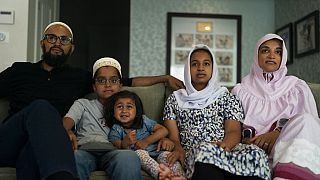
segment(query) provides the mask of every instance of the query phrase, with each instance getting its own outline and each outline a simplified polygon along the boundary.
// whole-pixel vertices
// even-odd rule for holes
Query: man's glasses
[[[102,78],[96,78],[95,81],[97,84],[102,85],[106,85],[107,83],[111,85],[121,84],[120,83],[120,79],[117,77],[111,77],[110,79]]]
[[[61,44],[64,45],[68,45],[72,43],[72,38],[67,36],[57,36],[53,34],[45,34],[43,38],[44,39],[48,40],[46,41],[52,44],[57,43],[55,42],[59,39]]]

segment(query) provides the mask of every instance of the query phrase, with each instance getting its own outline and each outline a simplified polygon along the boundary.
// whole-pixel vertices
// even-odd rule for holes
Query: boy
[[[103,114],[103,107],[106,102],[106,99],[115,93],[120,91],[122,86],[121,79],[122,78],[121,71],[121,67],[118,61],[112,58],[107,57],[97,60],[93,66],[93,89],[97,96],[97,99],[90,100],[86,99],[77,99],[63,119],[63,124],[68,133],[74,149],[77,169],[80,180],[86,180],[90,178],[90,173],[98,168],[102,168],[107,173],[111,176],[111,179],[141,179],[140,167],[141,167],[139,158],[134,151],[126,150],[114,150],[106,152],[90,152],[83,150],[78,150],[78,145],[80,146],[90,142],[108,142],[109,127],[107,127]],[[72,130],[73,126],[78,137],[76,137]]]

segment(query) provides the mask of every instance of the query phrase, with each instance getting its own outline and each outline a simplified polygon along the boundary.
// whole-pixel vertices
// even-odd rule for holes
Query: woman
[[[270,153],[271,165],[274,171],[273,177],[292,179],[320,179],[320,122],[312,93],[305,81],[293,76],[286,76],[287,70],[286,64],[287,60],[287,51],[283,39],[277,35],[273,34],[267,34],[258,41],[255,51],[253,64],[249,75],[243,78],[241,84],[236,85],[232,92],[239,97],[243,106],[245,115],[244,124],[253,127],[257,134],[255,137],[247,139],[245,143],[254,144],[264,149],[268,153]]]
[[[263,150],[254,145],[246,145],[240,143],[241,137],[241,129],[240,122],[243,118],[243,113],[242,108],[236,96],[230,94],[226,88],[218,86],[218,68],[213,54],[207,45],[196,45],[191,51],[185,65],[184,74],[186,89],[179,90],[170,95],[166,103],[164,113],[164,125],[169,129],[169,137],[175,144],[173,152],[168,155],[169,165],[178,160],[185,162],[187,179],[223,179],[227,178],[236,179],[270,179],[270,171],[268,166],[267,157]]]

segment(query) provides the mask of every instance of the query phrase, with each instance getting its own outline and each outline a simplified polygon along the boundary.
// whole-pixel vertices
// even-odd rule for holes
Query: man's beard
[[[70,55],[70,52],[66,54],[64,53],[62,49],[60,50],[62,50],[62,54],[60,55],[52,55],[51,53],[51,49],[54,48],[58,48],[56,47],[51,47],[49,51],[46,52],[43,46],[43,51],[42,58],[46,64],[47,64],[52,67],[60,67],[65,64],[67,60]]]

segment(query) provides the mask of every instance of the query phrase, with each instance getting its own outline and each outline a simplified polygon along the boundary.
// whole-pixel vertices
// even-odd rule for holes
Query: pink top
[[[309,113],[314,116],[318,117],[315,100],[306,82],[294,76],[286,76],[287,70],[286,64],[287,60],[287,51],[283,39],[279,36],[275,34],[267,34],[259,40],[256,46],[254,54],[254,62],[252,65],[250,73],[245,77],[243,78],[241,83],[236,85],[232,91],[233,94],[237,95],[240,99],[244,109],[245,117],[244,124],[255,127],[258,135],[268,132],[273,123],[282,118],[287,118],[289,119],[298,114]],[[281,64],[278,70],[268,74],[273,74],[274,78],[269,82],[266,81],[263,75],[263,70],[258,63],[258,51],[261,44],[272,39],[278,39],[282,41],[283,51]]]

